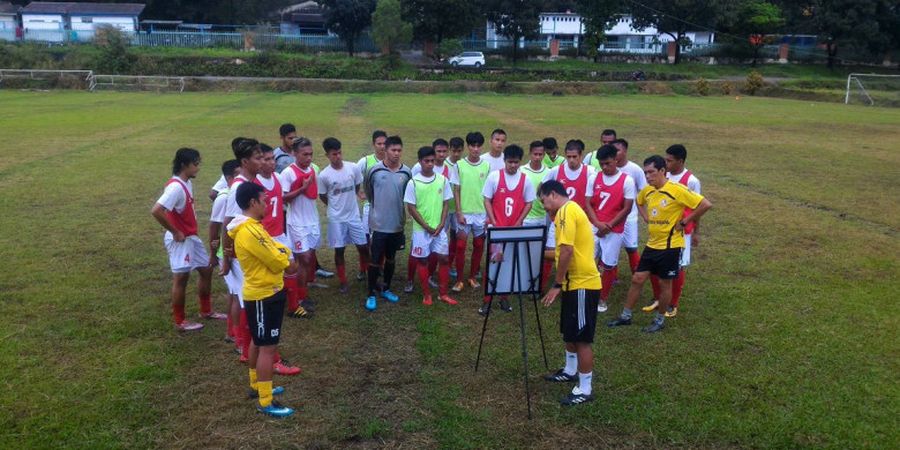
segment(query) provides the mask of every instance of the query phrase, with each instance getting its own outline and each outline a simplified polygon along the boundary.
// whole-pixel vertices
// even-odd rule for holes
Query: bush
[[[701,77],[695,82],[694,86],[694,90],[695,94],[702,96],[709,96],[710,86],[708,81]]]
[[[726,81],[721,84],[720,88],[723,95],[727,95],[728,96],[732,95],[735,91],[735,89],[732,83],[728,81]]]
[[[129,37],[119,29],[109,25],[102,25],[95,31],[94,41],[95,45],[99,47],[100,53],[97,63],[97,70],[114,74],[119,74],[127,72],[130,68],[133,62],[133,58],[128,54]]]
[[[462,42],[458,39],[445,39],[440,43],[438,44],[435,50],[436,52],[436,56],[441,59],[456,55],[463,52],[464,48]]]
[[[760,89],[764,87],[765,83],[764,79],[761,73],[754,70],[749,73],[744,87],[744,92],[750,95],[755,95]]]

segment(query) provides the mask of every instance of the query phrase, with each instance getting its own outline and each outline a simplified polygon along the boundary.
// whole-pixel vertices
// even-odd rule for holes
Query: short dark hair
[[[465,141],[460,137],[452,137],[449,141],[449,146],[452,148],[461,148],[465,145]]]
[[[378,137],[383,137],[387,138],[387,134],[385,131],[381,130],[375,130],[372,135],[372,141],[374,143]]]
[[[245,182],[247,183],[241,183],[235,194],[235,199],[238,206],[243,210],[245,210],[249,208],[251,200],[258,199],[260,193],[264,193],[266,191],[262,186],[255,183]]]
[[[666,164],[665,160],[662,156],[658,155],[654,155],[645,159],[643,163],[644,167],[652,165],[655,169],[660,170],[666,168]]]
[[[262,153],[272,153],[274,152],[274,148],[264,143],[260,143],[259,146]]]
[[[568,195],[565,188],[562,183],[557,180],[549,180],[542,183],[539,190],[539,196],[548,196],[552,193],[555,193],[561,196],[567,197]]]
[[[483,145],[485,140],[483,135],[477,131],[469,132],[466,136],[465,140],[467,145],[471,146],[476,145],[480,146]]]
[[[312,142],[306,137],[299,136],[294,138],[291,144],[291,150],[297,151],[296,150],[303,147],[312,146]]]
[[[440,146],[449,147],[448,143],[445,139],[441,138],[436,138],[432,143],[432,147],[436,147]]]
[[[533,150],[536,148],[541,148],[545,147],[543,141],[537,140],[530,142],[529,149],[529,151]]]
[[[283,124],[279,127],[279,133],[282,138],[287,136],[288,134],[292,133],[296,133],[296,128],[293,124],[287,123]]]
[[[596,155],[596,160],[600,161],[608,159],[615,159],[618,151],[612,144],[608,144],[602,146],[598,148]]]
[[[387,138],[385,142],[385,148],[396,145],[402,146],[403,144],[401,137],[398,135],[394,135],[387,137]]]
[[[553,150],[558,149],[558,145],[557,140],[553,137],[546,137],[542,140],[544,148],[547,149]]]
[[[521,160],[524,156],[524,150],[519,146],[515,144],[511,144],[504,148],[503,153],[504,160],[511,159],[517,159]]]
[[[491,135],[492,139],[495,135],[501,134],[505,136],[507,136],[507,134],[503,129],[497,128],[492,131]]]
[[[333,150],[341,150],[342,146],[341,142],[337,139],[333,137],[328,137],[323,141],[322,145],[325,152],[327,153]]]
[[[240,161],[251,158],[255,154],[261,151],[257,140],[248,138],[244,138],[238,143],[236,148],[233,151],[235,158]]]
[[[231,147],[234,153],[234,151],[236,151],[242,141],[249,139],[245,137],[235,137],[231,142]]]
[[[623,138],[619,138],[615,140],[610,144],[616,145],[614,144],[619,144],[623,146],[626,150],[628,149],[629,145],[627,140]]]
[[[240,162],[235,159],[225,161],[222,165],[222,172],[223,176],[228,177],[232,177],[235,170],[240,167]]]
[[[565,151],[573,150],[577,150],[579,154],[583,153],[585,146],[584,142],[580,140],[574,139],[567,142],[565,147]]]
[[[173,175],[177,175],[184,167],[193,163],[197,163],[201,160],[199,151],[191,148],[179,148],[176,152],[173,160],[172,171]]]
[[[419,161],[420,161],[429,156],[433,156],[437,155],[433,147],[427,146],[423,146],[418,149],[417,156]]]
[[[602,131],[601,136],[612,136],[615,138],[617,137],[616,132],[614,129],[606,129]]]
[[[685,147],[681,144],[676,144],[667,148],[666,153],[673,156],[678,160],[685,161],[687,157],[687,151]]]

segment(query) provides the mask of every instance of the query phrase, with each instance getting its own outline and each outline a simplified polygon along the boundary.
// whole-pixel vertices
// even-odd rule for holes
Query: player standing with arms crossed
[[[637,271],[632,277],[632,282],[623,311],[619,318],[608,322],[608,326],[613,327],[630,325],[632,321],[632,309],[637,302],[644,284],[652,273],[660,278],[659,308],[652,324],[642,329],[646,334],[661,331],[664,327],[664,313],[669,305],[671,294],[672,280],[678,275],[680,255],[684,245],[684,230],[687,225],[697,220],[711,208],[712,204],[702,196],[690,191],[686,186],[669,181],[666,177],[666,164],[663,157],[654,155],[644,161],[644,170],[649,184],[638,194],[636,202],[647,210],[649,239],[639,262]],[[692,208],[693,212],[684,217],[685,208]]]
[[[480,158],[481,148],[484,142],[484,136],[479,132],[469,132],[466,137],[466,142],[469,153],[467,157],[458,161],[455,171],[451,173],[451,184],[453,185],[457,223],[456,258],[457,281],[452,290],[459,293],[465,285],[462,279],[466,253],[466,242],[468,235],[472,236],[473,247],[470,265],[469,285],[474,289],[482,286],[476,279],[476,275],[479,271],[484,248],[486,215],[484,210],[482,190],[486,179],[491,170],[488,162]]]

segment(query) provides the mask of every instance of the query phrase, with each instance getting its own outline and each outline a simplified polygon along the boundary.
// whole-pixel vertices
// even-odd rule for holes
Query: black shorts
[[[393,260],[397,251],[405,249],[405,236],[403,232],[391,233],[385,233],[376,231],[372,233],[370,248],[371,260],[374,264],[380,264],[381,258],[384,257],[389,260]]]
[[[245,301],[244,303],[250,332],[253,342],[256,346],[266,346],[277,345],[279,341],[286,300],[286,290],[282,290],[270,297],[256,301]]]
[[[677,277],[680,268],[681,248],[676,248],[661,250],[646,247],[642,253],[636,272],[649,272],[653,275],[657,276],[661,279],[673,279]]]
[[[592,343],[594,339],[598,304],[600,297],[600,290],[577,289],[579,290],[561,291],[561,304],[560,331],[563,336],[563,341],[567,343]]]

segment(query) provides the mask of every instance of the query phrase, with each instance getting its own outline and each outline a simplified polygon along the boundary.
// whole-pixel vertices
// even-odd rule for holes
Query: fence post
[[[560,46],[560,42],[558,38],[555,38],[550,40],[550,57],[553,58],[557,58],[559,55]]]
[[[435,53],[435,42],[429,39],[424,41],[423,50],[424,55],[429,57],[433,57]]]
[[[778,62],[782,64],[784,64],[788,62],[789,50],[789,45],[786,43],[784,43],[779,46],[779,57]]]
[[[677,42],[673,41],[671,41],[667,43],[667,57],[668,63],[673,64],[674,64],[676,55],[676,48]]]

